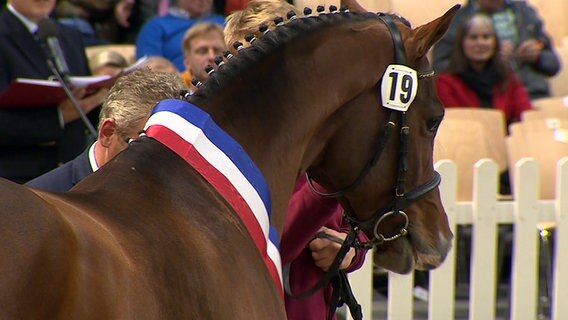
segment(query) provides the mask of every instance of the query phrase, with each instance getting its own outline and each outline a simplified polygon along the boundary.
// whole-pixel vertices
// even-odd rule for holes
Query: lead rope
[[[350,224],[350,230],[345,240],[332,237],[324,233],[318,233],[315,237],[326,238],[337,243],[341,243],[341,246],[335,258],[330,267],[318,281],[314,286],[307,290],[297,294],[293,294],[290,287],[289,279],[290,265],[283,266],[283,283],[285,292],[288,297],[292,299],[304,299],[310,296],[322,288],[330,282],[332,286],[333,292],[328,311],[328,320],[332,319],[337,307],[341,301],[345,302],[349,308],[351,315],[354,320],[362,320],[362,314],[361,307],[354,296],[345,272],[339,269],[340,265],[348,251],[352,247],[356,248],[356,237],[358,232],[358,228]]]

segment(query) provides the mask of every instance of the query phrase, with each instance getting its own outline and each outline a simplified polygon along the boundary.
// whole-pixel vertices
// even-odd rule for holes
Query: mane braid
[[[373,13],[351,13],[324,14],[317,16],[313,16],[298,18],[269,32],[265,35],[257,39],[254,44],[242,50],[221,68],[216,72],[211,74],[210,78],[201,85],[198,89],[188,100],[193,103],[197,100],[204,99],[215,95],[218,90],[222,90],[226,85],[239,76],[242,72],[251,67],[258,61],[272,52],[281,48],[286,44],[292,41],[297,40],[311,33],[329,26],[333,26],[345,23],[377,19],[377,15]]]

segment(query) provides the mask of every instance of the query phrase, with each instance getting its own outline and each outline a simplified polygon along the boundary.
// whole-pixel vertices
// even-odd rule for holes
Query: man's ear
[[[190,66],[190,61],[189,57],[187,53],[184,53],[183,58],[184,56],[183,63],[185,68],[186,69],[181,71],[189,70]]]
[[[114,119],[110,118],[105,118],[101,123],[99,128],[98,137],[98,141],[105,147],[109,147],[111,143],[111,138],[116,132],[116,124]]]

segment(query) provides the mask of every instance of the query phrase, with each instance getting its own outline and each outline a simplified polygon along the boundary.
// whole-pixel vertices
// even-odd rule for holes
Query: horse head
[[[434,73],[426,57],[428,50],[444,34],[459,6],[455,6],[439,18],[425,25],[412,29],[398,18],[386,18],[386,24],[392,34],[391,49],[383,51],[396,59],[390,63],[406,66],[417,72],[414,76],[410,71],[394,66],[383,71],[381,80],[349,101],[332,116],[336,120],[321,129],[310,143],[309,150],[319,151],[307,153],[309,176],[331,192],[321,192],[322,196],[337,197],[353,224],[361,228],[371,239],[366,247],[375,247],[375,264],[398,273],[409,273],[413,268],[433,269],[442,263],[451,245],[452,235],[437,187],[441,178],[433,168],[433,145],[437,129],[443,118],[444,110],[435,92]],[[409,107],[398,108],[397,103],[409,101]],[[352,32],[364,32],[370,27],[363,27]],[[364,10],[359,6],[355,5],[356,11]],[[385,56],[376,58],[387,60]]]
[[[273,214],[270,221],[280,230],[290,192],[298,173],[308,171],[309,177],[331,192],[322,196],[337,197],[352,222],[372,239],[365,247],[377,247],[375,261],[378,265],[399,273],[410,272],[413,268],[430,269],[441,264],[450,248],[452,236],[438,190],[440,176],[433,168],[433,148],[436,131],[445,112],[435,93],[433,72],[426,56],[429,49],[444,34],[460,5],[456,5],[438,19],[414,29],[410,28],[402,18],[390,15],[352,12],[331,6],[328,14],[321,5],[315,17],[309,9],[304,11],[309,17],[298,19],[293,11],[288,14],[289,22],[283,26],[281,17],[274,20],[276,26],[262,38],[248,37],[251,45],[245,49],[237,42],[238,57],[215,73],[189,100],[212,114],[213,119],[241,144],[263,173],[271,190]]]
[[[288,24],[282,25],[282,18],[277,18],[270,32],[258,39],[251,35],[247,39],[251,44],[246,48],[236,42],[237,58],[219,68],[189,100],[210,114],[213,120],[239,142],[266,178],[271,194],[273,214],[271,222],[280,231],[292,186],[299,172],[305,172],[329,192],[314,190],[324,197],[335,197],[342,205],[353,226],[364,231],[371,240],[361,246],[376,249],[375,262],[380,266],[399,273],[409,273],[413,268],[433,269],[443,262],[451,246],[452,235],[439,193],[440,175],[433,169],[433,154],[434,138],[444,114],[444,109],[435,92],[434,73],[427,58],[428,50],[443,36],[460,5],[456,5],[440,17],[422,26],[412,29],[404,19],[393,15],[353,12],[331,6],[329,14],[319,5],[316,15],[305,9],[306,18],[298,18],[293,10],[288,15]]]

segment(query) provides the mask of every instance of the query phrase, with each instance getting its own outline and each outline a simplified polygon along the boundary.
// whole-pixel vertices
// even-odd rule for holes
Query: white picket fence
[[[486,320],[495,319],[497,274],[497,233],[499,224],[514,224],[509,314],[512,320],[538,319],[537,305],[538,293],[539,244],[538,227],[541,223],[551,222],[555,225],[551,303],[551,319],[559,320],[568,319],[568,304],[562,300],[568,293],[568,225],[568,157],[558,161],[556,177],[556,198],[552,200],[539,200],[539,167],[534,160],[526,158],[519,161],[514,169],[514,200],[501,201],[497,199],[498,166],[490,159],[482,159],[475,166],[473,196],[471,201],[456,201],[457,176],[455,164],[448,160],[439,161],[435,166],[443,177],[441,187],[442,199],[454,233],[457,225],[472,225],[472,238],[469,292],[469,320]],[[430,273],[428,309],[428,320],[455,320],[456,241],[454,237],[454,246],[443,265]],[[389,274],[387,320],[413,320],[413,276]],[[372,259],[368,255],[365,266],[349,276],[356,296],[363,308],[365,319],[373,319]]]

